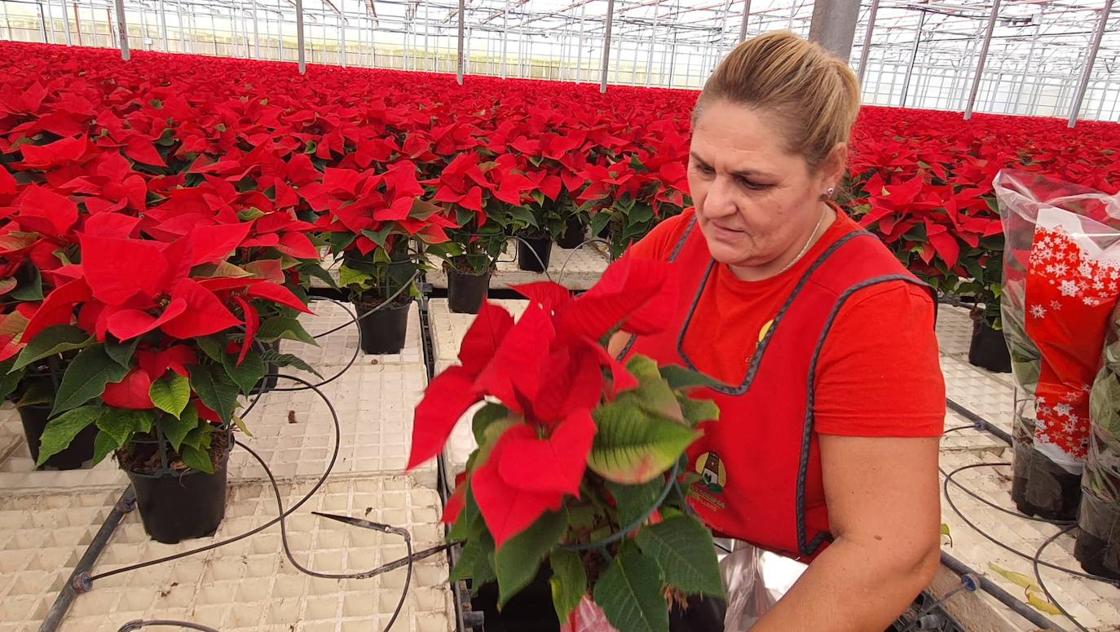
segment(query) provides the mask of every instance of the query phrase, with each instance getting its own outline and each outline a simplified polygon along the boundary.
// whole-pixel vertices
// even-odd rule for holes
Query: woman
[[[938,438],[943,428],[945,397],[934,328],[935,304],[931,291],[908,273],[876,238],[866,233],[830,200],[845,171],[848,138],[859,108],[858,82],[847,66],[794,34],[774,33],[746,42],[731,53],[707,82],[694,111],[688,175],[694,209],[665,221],[628,254],[671,261],[683,288],[679,314],[664,334],[612,340],[612,349],[621,355],[638,353],[700,370],[721,384],[703,391],[721,406],[721,419],[688,454],[699,479],[688,491],[692,504],[714,531],[811,564],[790,591],[752,628],[752,632],[879,632],[887,628],[931,581],[939,561]]]

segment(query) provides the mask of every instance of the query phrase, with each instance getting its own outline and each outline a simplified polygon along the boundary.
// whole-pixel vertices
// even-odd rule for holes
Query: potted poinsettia
[[[331,252],[343,260],[339,270],[339,283],[349,294],[360,319],[362,351],[369,354],[397,353],[403,348],[411,304],[419,294],[419,275],[427,264],[423,245],[445,243],[448,239],[445,229],[456,225],[441,207],[421,200],[424,190],[417,178],[417,167],[409,160],[394,162],[385,172],[336,168],[326,168],[321,183],[307,184],[300,193],[316,210],[325,211],[316,225],[327,234]]]
[[[20,362],[53,355],[62,344],[77,353],[62,374],[38,454],[41,462],[64,449],[78,433],[96,427],[94,461],[113,454],[132,482],[146,531],[157,541],[172,543],[213,533],[224,515],[226,464],[242,395],[248,394],[266,374],[266,359],[261,351],[262,333],[309,311],[286,277],[271,275],[265,256],[249,262],[242,247],[253,229],[252,221],[200,225],[169,242],[146,238],[139,218],[108,214],[88,219],[79,233],[76,260],[66,272],[72,279],[50,292],[26,325]],[[275,355],[267,359],[274,364],[311,368],[294,357]],[[243,259],[240,266],[229,262],[236,252]]]
[[[486,302],[461,344],[459,363],[435,377],[415,413],[410,468],[440,454],[454,426],[471,407],[482,403],[471,421],[477,445],[444,512],[444,521],[454,525],[450,537],[465,544],[453,577],[471,580],[474,591],[496,580],[499,609],[508,605],[546,569],[557,620],[575,630],[586,629],[588,615],[603,615],[617,631],[637,629],[638,620],[648,629],[667,630],[670,604],[682,602],[685,595],[721,596],[723,589],[710,533],[690,512],[678,486],[685,450],[719,414],[711,401],[690,398],[687,389],[709,383],[696,373],[638,356],[624,364],[607,353],[604,344],[615,330],[647,335],[663,326],[676,299],[664,263],[625,259],[610,267],[595,287],[577,298],[555,283],[538,283],[516,288],[530,303],[518,321],[502,308]]]

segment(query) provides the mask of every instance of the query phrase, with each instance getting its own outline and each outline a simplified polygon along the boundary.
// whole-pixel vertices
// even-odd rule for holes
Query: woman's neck
[[[779,275],[796,265],[813,247],[827,231],[836,219],[836,212],[827,202],[821,202],[819,207],[820,213],[813,225],[795,242],[792,248],[770,262],[757,266],[743,266],[733,265],[729,266],[738,280],[753,282],[762,281]]]

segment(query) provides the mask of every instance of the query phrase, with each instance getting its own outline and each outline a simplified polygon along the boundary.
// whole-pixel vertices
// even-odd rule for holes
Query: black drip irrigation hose
[[[1120,587],[1120,582],[1044,561],[1040,558],[1045,549],[1059,538],[1077,527],[1076,522],[1052,520],[1030,516],[1000,506],[984,498],[955,479],[956,475],[964,471],[978,468],[1010,466],[1009,462],[991,462],[965,465],[948,472],[939,467],[939,471],[945,478],[942,488],[946,501],[957,516],[967,525],[990,542],[1011,553],[1031,562],[1037,582],[1049,601],[1081,632],[1089,632],[1086,628],[1052,597],[1041,576],[1040,568],[1044,567],[1081,578]],[[1045,541],[1033,555],[1017,550],[987,533],[966,517],[957,505],[949,491],[951,483],[976,500],[992,508],[1017,518],[1064,527]],[[1046,617],[978,573],[981,588],[1028,621],[1045,629],[1063,630]],[[947,407],[974,423],[972,426],[959,426],[947,429],[945,433],[971,428],[985,431],[1012,445],[1012,436],[979,415],[951,399],[947,399]],[[942,560],[945,565],[959,574],[977,572],[942,550]]]

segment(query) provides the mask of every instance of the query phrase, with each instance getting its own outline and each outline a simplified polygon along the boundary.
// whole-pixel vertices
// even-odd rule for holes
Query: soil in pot
[[[94,443],[98,430],[93,424],[83,430],[74,438],[66,449],[48,458],[44,464],[36,469],[45,470],[67,470],[80,469],[92,461],[94,452]],[[41,438],[46,427],[51,409],[51,405],[30,405],[17,408],[19,413],[33,462],[38,462]]]
[[[1000,373],[1010,373],[1012,369],[1009,351],[1002,332],[994,329],[981,319],[974,321],[973,333],[968,354],[969,363],[987,370]]]
[[[369,314],[359,320],[361,335],[361,350],[367,354],[391,354],[400,353],[404,346],[407,332],[408,321],[412,300],[408,299],[391,303],[369,313],[383,303],[381,298],[355,300],[354,305],[358,317]]]
[[[224,517],[226,497],[230,435],[226,432],[214,432],[212,439],[211,455],[215,473],[209,474],[188,469],[174,472],[160,472],[159,456],[155,444],[135,444],[131,451],[118,451],[118,459],[129,478],[137,497],[137,506],[146,532],[157,542],[172,544],[188,539],[212,536]]]
[[[518,264],[520,270],[543,273],[547,270],[550,260],[552,241],[549,237],[538,238],[520,237],[518,241]]]
[[[488,292],[491,273],[475,274],[467,272],[462,272],[452,267],[446,268],[448,279],[448,299],[451,312],[456,313],[477,314]]]
[[[1014,438],[1014,453],[1012,465],[1012,479],[1011,496],[1019,511],[1029,516],[1034,516],[1050,520],[1075,520],[1081,499],[1081,476],[1070,473],[1033,448],[1033,440],[1023,436],[1023,430],[1017,426]]]
[[[586,227],[578,216],[568,217],[566,225],[565,231],[556,241],[558,246],[565,249],[573,249],[577,248],[585,241]]]

